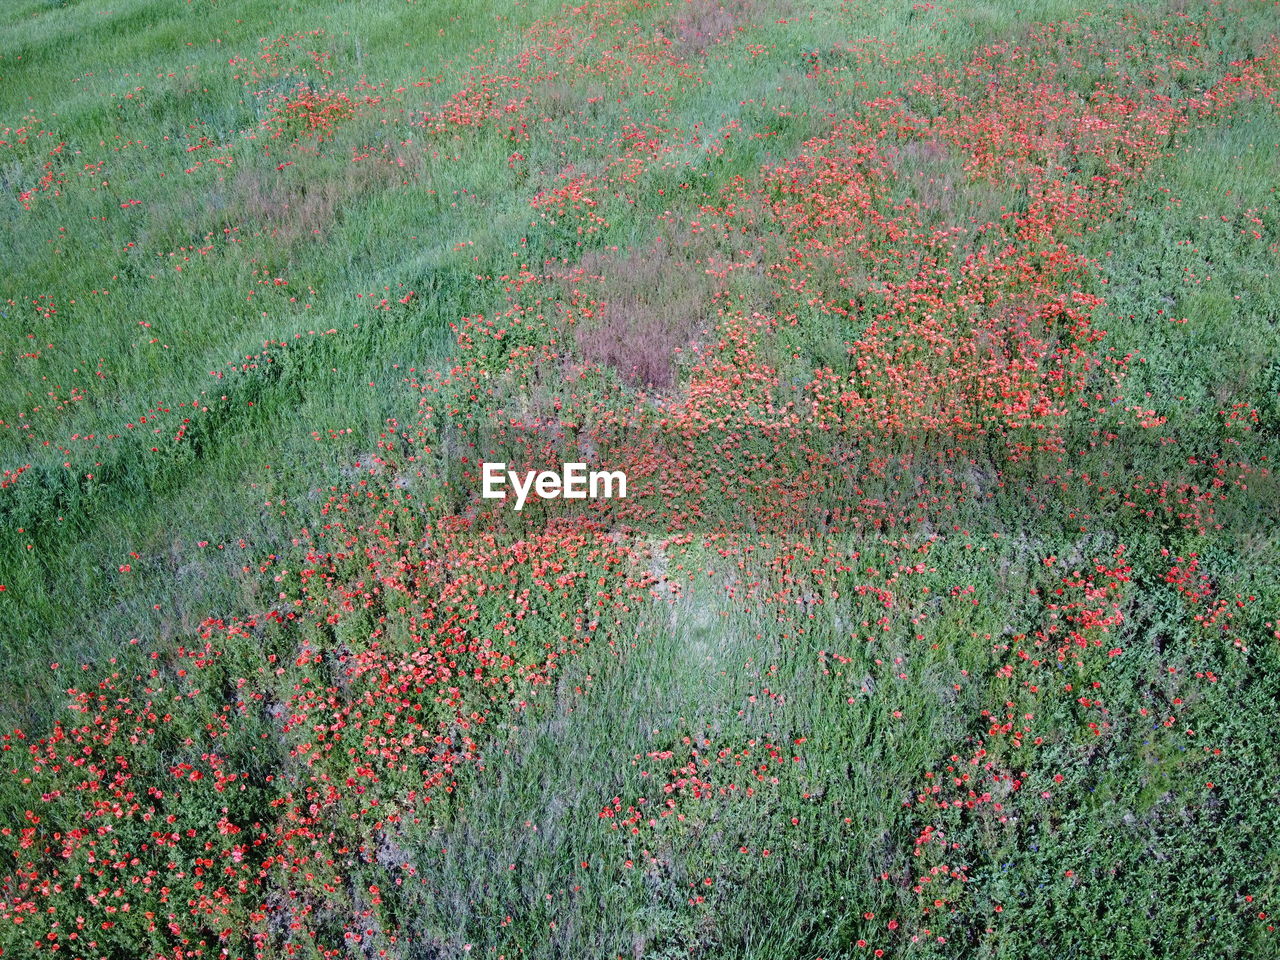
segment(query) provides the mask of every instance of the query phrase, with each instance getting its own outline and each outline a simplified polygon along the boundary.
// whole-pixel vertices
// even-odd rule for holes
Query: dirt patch
[[[660,391],[674,384],[677,353],[691,341],[707,315],[715,283],[692,250],[661,241],[646,247],[634,248],[622,253],[590,253],[582,262],[586,290],[594,282],[593,294],[609,298],[594,301],[590,317],[578,321],[574,329],[578,346],[585,360],[614,367],[627,383]]]
[[[672,52],[682,60],[704,55],[710,47],[761,19],[778,20],[787,16],[791,5],[783,0],[774,4],[764,0],[684,0],[679,11],[659,25],[659,32],[670,39]]]
[[[366,156],[338,167],[330,176],[300,182],[272,169],[243,168],[233,180],[223,217],[238,223],[254,224],[261,231],[286,245],[323,240],[338,218],[342,207],[366,195],[404,185],[416,178],[422,158],[412,153],[401,155],[388,152]]]

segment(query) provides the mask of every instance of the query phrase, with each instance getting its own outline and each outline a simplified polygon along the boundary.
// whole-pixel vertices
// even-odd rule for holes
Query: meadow
[[[1280,585],[1280,213],[1280,6],[1262,0],[888,4],[867,0],[599,0],[526,3],[210,0],[10,0],[0,23],[0,958],[120,958],[760,958],[1263,958],[1280,956]],[[577,461],[628,474],[627,499],[506,503],[480,497],[484,461],[542,470]]]

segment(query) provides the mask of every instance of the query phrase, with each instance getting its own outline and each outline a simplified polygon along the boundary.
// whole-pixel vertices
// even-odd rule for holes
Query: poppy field
[[[856,0],[313,1],[211,0],[11,0],[0,13],[0,957],[16,960],[262,960],[1056,958],[1280,958],[1280,333],[1280,4],[1266,0],[923,2]],[[626,473],[626,496],[486,498],[486,466]]]

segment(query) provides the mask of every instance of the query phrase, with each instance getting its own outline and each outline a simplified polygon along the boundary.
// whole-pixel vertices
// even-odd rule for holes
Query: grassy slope
[[[323,237],[282,245],[261,231],[232,248],[217,242],[246,209],[219,210],[237,190],[232,169],[216,167],[185,176],[190,142],[203,133],[236,154],[250,154],[258,120],[253,98],[226,63],[233,54],[255,58],[260,39],[319,29],[333,35],[337,69],[410,80],[442,70],[462,51],[482,50],[494,24],[511,22],[510,34],[537,12],[523,6],[496,17],[464,4],[378,11],[361,4],[286,10],[274,4],[202,5],[134,3],[104,13],[85,5],[6,10],[4,116],[45,118],[69,151],[105,160],[104,186],[79,190],[61,203],[27,212],[9,203],[4,296],[17,304],[4,312],[4,463],[10,469],[29,463],[55,474],[6,531],[4,551],[9,599],[19,597],[30,632],[14,641],[37,662],[55,658],[70,635],[87,657],[109,656],[123,637],[166,632],[241,600],[225,566],[200,561],[194,542],[233,543],[244,537],[266,554],[293,528],[249,506],[262,497],[301,498],[355,460],[398,405],[390,389],[405,367],[438,363],[452,320],[493,303],[492,291],[474,281],[476,262],[451,248],[457,237],[479,238],[491,248],[504,241],[501,184],[488,176],[500,158],[463,168],[443,161],[422,172],[423,185],[379,194],[389,183],[338,182],[332,198],[301,231],[323,228]],[[343,343],[298,375],[265,385],[250,417],[243,400],[224,402],[209,373],[301,331],[343,329]],[[222,413],[202,428],[199,455],[147,458],[145,444],[114,440],[132,418],[194,402]],[[370,316],[355,297],[397,283],[434,290],[414,315],[356,333],[351,328]],[[312,307],[305,312],[273,302],[261,311],[245,300],[262,272],[286,276]],[[43,151],[33,147],[7,178],[16,188],[33,180]],[[33,323],[29,302],[45,294],[59,299],[56,322]],[[76,486],[58,471],[66,458],[106,482]],[[214,248],[177,276],[168,258],[208,244]],[[132,583],[110,576],[132,551],[145,556]],[[305,169],[295,180],[345,174],[342,160]],[[30,334],[52,346],[34,363],[19,357]],[[97,439],[50,452],[44,441],[79,434]],[[118,99],[141,85],[146,106],[135,110]],[[346,442],[315,442],[312,432],[350,431]],[[479,188],[480,197],[460,207],[442,198]],[[76,388],[81,399],[59,406],[45,397],[50,388],[63,398]],[[135,196],[145,203],[125,215],[118,206]],[[61,507],[49,509],[48,486],[60,491]],[[172,577],[188,570],[176,598]]]

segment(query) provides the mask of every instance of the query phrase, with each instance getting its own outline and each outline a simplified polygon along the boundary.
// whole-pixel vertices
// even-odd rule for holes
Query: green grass
[[[523,6],[499,17],[467,4],[391,10],[360,4],[284,9],[272,4],[205,5],[132,3],[104,13],[85,4],[10,10],[2,38],[5,120],[39,115],[73,155],[105,160],[104,174],[29,212],[11,195],[31,183],[52,144],[17,148],[7,176],[4,298],[13,302],[0,319],[5,385],[0,389],[1,455],[9,468],[30,463],[47,478],[6,507],[6,599],[21,597],[23,634],[13,640],[35,662],[48,662],[76,635],[86,660],[117,653],[121,639],[171,629],[174,594],[173,569],[201,561],[194,542],[251,539],[255,552],[274,553],[292,534],[295,520],[259,519],[253,505],[266,489],[296,502],[367,450],[363,440],[313,442],[312,431],[349,430],[352,438],[375,437],[388,418],[412,409],[412,396],[394,393],[407,367],[430,368],[446,355],[452,321],[501,302],[500,290],[473,277],[498,263],[519,212],[491,171],[506,159],[489,150],[462,164],[427,159],[413,184],[399,188],[342,181],[315,220],[325,236],[283,246],[269,235],[246,236],[238,246],[220,242],[228,225],[249,234],[252,209],[226,206],[247,189],[236,176],[287,183],[255,149],[256,102],[226,64],[232,54],[254,58],[259,39],[323,28],[339,67],[409,80],[478,48],[489,35],[484,20],[517,26],[537,12]],[[282,376],[248,377],[228,402],[210,373],[296,332],[342,330],[340,348],[302,346]],[[178,412],[194,402],[219,411],[200,431],[199,449],[148,455],[148,442],[133,442],[123,424],[160,408]],[[216,562],[208,574],[178,591],[184,624],[228,609],[227,571]],[[412,313],[380,322],[356,297],[400,284],[423,292]],[[287,276],[310,310],[272,297],[262,310],[245,298],[263,276]],[[214,138],[235,163],[187,174],[188,145],[201,134]],[[334,160],[302,158],[295,185],[344,174],[349,165],[335,144]],[[156,575],[125,583],[113,573],[132,551],[144,554]],[[29,303],[42,295],[58,299],[56,320],[38,322]],[[467,237],[488,253],[481,265],[451,247]],[[143,106],[122,108],[119,99],[137,85],[146,88]],[[170,256],[209,246],[177,275]],[[44,441],[78,434],[95,440],[51,450]],[[76,484],[61,463],[68,459],[97,481]],[[29,360],[30,334],[54,346]],[[457,208],[455,191],[480,187],[480,194]],[[18,663],[7,676],[16,688],[29,668]],[[160,417],[167,437],[177,431],[176,415]],[[392,116],[402,136],[412,135],[404,115]],[[145,197],[142,207],[122,212],[119,203]],[[246,415],[246,391],[257,397],[252,417]]]
[[[1270,838],[1280,754],[1268,721],[1280,696],[1275,625],[1280,614],[1273,466],[1280,449],[1279,113],[1261,98],[1183,135],[1130,192],[1126,208],[1075,247],[1097,262],[1106,353],[1132,359],[1118,398],[1170,417],[1161,431],[1116,428],[1116,443],[1090,451],[1099,422],[1072,422],[1067,454],[1009,468],[1008,484],[963,504],[927,555],[929,570],[895,585],[892,615],[851,591],[817,608],[729,601],[721,556],[696,544],[668,558],[701,577],[678,604],[632,609],[516,711],[502,712],[430,828],[399,831],[384,849],[348,855],[351,876],[316,923],[336,929],[362,908],[415,937],[397,957],[578,957],[862,957],[861,938],[903,957],[1269,957],[1279,950],[1257,911],[1280,912],[1280,872]],[[1022,37],[1030,21],[1113,16],[1120,5],[1049,0],[952,6],[792,1],[706,53],[699,83],[627,77],[570,127],[548,106],[545,135],[515,145],[490,128],[430,138],[420,113],[462,88],[469,67],[520,54],[532,23],[563,12],[558,3],[120,0],[112,5],[24,0],[0,10],[0,470],[25,472],[0,490],[0,721],[42,734],[63,714],[67,683],[176,663],[175,648],[196,644],[203,619],[260,615],[282,597],[268,567],[301,567],[310,536],[336,522],[325,503],[357,480],[369,454],[406,440],[423,395],[406,383],[459,362],[451,324],[508,308],[507,274],[638,249],[704,215],[699,205],[735,181],[796,155],[850,100],[877,97],[900,76],[896,64],[866,63],[849,87],[805,78],[815,63],[853,66],[859,40],[893,40],[892,60],[958,62],[983,44]],[[1046,667],[1040,691],[1000,675],[1018,640],[1054,629],[1062,573],[1123,548],[1134,569],[1118,600],[1126,618],[1107,642],[1134,654],[1086,666]],[[1214,515],[1220,527],[1198,533],[1042,484],[1068,467],[1097,476],[1212,477],[1186,457],[1227,450],[1260,469]],[[608,227],[589,235],[537,225],[529,201],[569,169],[598,169],[624,123],[643,121],[698,134],[625,194],[601,198]],[[781,750],[757,796],[681,798],[681,814],[631,837],[601,810],[662,799],[661,785],[698,745]],[[270,97],[303,82],[353,89],[364,76],[383,100],[322,141],[269,140]],[[927,780],[977,766],[983,760],[1028,787],[1008,800],[1008,816],[957,804],[931,819],[912,801]],[[846,363],[853,327],[815,314],[766,350],[788,377]],[[1224,596],[1244,596],[1230,635],[1204,631],[1163,574],[1192,551]],[[1262,51],[1274,26],[1267,6],[1235,4],[1211,51],[1219,64]],[[216,692],[231,698],[272,642],[287,666],[301,639],[259,632],[230,652]],[[874,564],[914,563],[921,530],[840,541]],[[253,767],[299,775],[286,739],[253,727],[232,755],[274,751]],[[1036,714],[1044,750],[989,732],[992,707]],[[199,751],[205,720],[193,705],[154,771]],[[311,637],[335,650],[368,642],[373,614]],[[321,30],[282,50],[273,75],[246,82],[268,39]],[[964,182],[975,217],[1016,195]],[[949,875],[947,847],[920,838],[937,825],[965,861],[965,880]],[[26,794],[6,781],[0,799],[5,825],[23,815]],[[766,295],[764,280],[736,274],[726,287],[746,302]],[[282,669],[261,688],[282,702],[302,673]],[[675,14],[657,3],[625,14],[648,30]],[[1094,689],[1112,712],[1105,735],[1089,730],[1101,714],[1076,695]],[[1169,95],[1200,95],[1205,75],[1170,77]],[[433,496],[458,466],[450,462],[411,489]],[[922,939],[889,938],[886,921],[910,916]],[[381,625],[405,643],[412,632],[387,604]],[[373,912],[368,884],[395,882],[397,892]],[[561,95],[567,110],[586,107],[584,83]],[[1246,431],[1226,414],[1256,409]],[[35,189],[50,170],[60,191]]]

